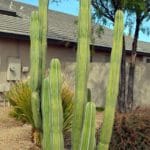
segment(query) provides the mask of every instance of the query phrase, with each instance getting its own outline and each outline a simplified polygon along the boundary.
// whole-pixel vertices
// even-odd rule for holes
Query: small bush
[[[67,83],[67,82],[64,81],[63,83],[61,96],[62,98],[63,114],[64,121],[63,130],[65,134],[67,132],[70,131],[72,122],[73,112],[73,101],[74,93]]]
[[[6,98],[10,103],[13,107],[13,109],[11,113],[10,114],[17,119],[22,121],[25,122],[29,123],[33,125],[32,111],[31,108],[31,90],[28,85],[27,82],[18,82],[14,84],[9,91],[5,93],[5,96]]]
[[[121,114],[117,113],[116,116],[113,133],[110,146],[110,150],[148,150],[150,147],[150,117],[149,112],[150,114],[150,109],[146,108],[144,109],[138,109],[134,111],[131,113],[125,114]]]
[[[13,112],[12,110],[11,115],[17,119],[18,119],[24,122],[29,123],[34,127],[32,115],[31,104],[31,92],[32,92],[30,87],[29,87],[27,82],[24,82],[20,81],[16,83],[11,87],[10,91],[6,92],[5,95],[6,98],[10,103],[13,107]],[[73,101],[72,101],[74,94],[72,90],[67,83],[64,80],[62,88],[62,94],[61,92],[62,98],[63,113],[64,120],[64,124],[63,131],[65,132],[70,131],[71,127],[72,114],[73,108]]]

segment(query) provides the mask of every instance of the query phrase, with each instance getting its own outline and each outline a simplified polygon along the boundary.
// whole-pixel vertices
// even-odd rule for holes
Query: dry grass
[[[39,150],[39,148],[35,147],[35,146],[31,141],[31,132],[32,128],[31,125],[24,124],[20,121],[16,120],[13,118],[9,116],[9,111],[10,113],[11,109],[10,107],[4,107],[0,105],[0,141],[0,150]],[[97,112],[96,117],[96,125],[98,129],[100,125],[101,125],[103,116],[102,112]],[[66,135],[65,140],[66,147],[70,146],[70,134],[68,135]]]
[[[37,149],[31,141],[31,126],[26,124],[20,123],[22,122],[17,121],[13,118],[10,117],[9,114],[11,108],[9,107],[4,107],[0,106],[0,140],[0,150],[27,150],[32,149],[36,150]]]
[[[111,144],[111,150],[127,150],[125,149],[132,150],[149,150],[150,148],[150,108],[139,108],[134,111],[130,113],[125,114],[121,114],[117,113],[116,116],[113,133]]]

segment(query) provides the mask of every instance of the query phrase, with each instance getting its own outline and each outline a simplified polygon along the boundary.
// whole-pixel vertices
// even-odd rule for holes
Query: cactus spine
[[[73,150],[77,150],[79,147],[80,140],[82,127],[83,123],[83,114],[85,105],[87,101],[87,86],[88,74],[90,58],[90,44],[89,46],[90,38],[90,30],[91,32],[90,25],[91,21],[90,20],[90,0],[80,0],[80,5],[79,20],[78,39],[77,61],[76,72],[75,92],[75,102],[72,127],[72,142]]]
[[[116,104],[117,100],[119,85],[120,70],[121,62],[123,37],[123,32],[124,28],[123,21],[123,12],[119,10],[116,12],[115,19],[114,33],[113,46],[111,56],[110,70],[109,74],[108,85],[106,91],[106,103],[105,108],[104,119],[102,129],[100,136],[100,142],[98,146],[98,149],[101,150],[108,150],[110,141],[111,139],[112,132],[114,120]]]
[[[96,108],[94,103],[92,102],[88,102],[86,105],[85,114],[84,123],[82,133],[81,139],[80,150],[94,150],[95,146],[95,137],[96,121]]]
[[[60,64],[59,60],[55,59],[52,59],[50,70],[49,78],[44,81],[43,92],[42,108],[43,120],[43,149],[46,150],[63,150],[64,146],[63,137],[63,132],[62,134],[63,128],[63,114],[61,96],[61,75]]]

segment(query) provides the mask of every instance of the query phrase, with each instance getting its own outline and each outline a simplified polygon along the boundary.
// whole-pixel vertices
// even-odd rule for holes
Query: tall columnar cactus
[[[49,78],[44,80],[45,67],[45,63],[46,63],[45,57],[47,46],[47,30],[48,6],[49,0],[39,0],[39,12],[33,12],[31,18],[31,25],[30,29],[31,33],[31,50],[30,54],[31,56],[30,60],[31,60],[30,80],[30,84],[33,92],[32,93],[32,100],[31,100],[33,116],[35,127],[36,129],[40,129],[43,130],[43,140],[42,138],[43,144],[42,143],[43,150],[55,149],[56,150],[62,150],[64,146],[62,130],[63,128],[63,113],[62,108],[61,93],[60,64],[58,60],[56,59],[52,60],[51,67],[50,75]],[[41,124],[41,119],[42,121],[43,124]]]
[[[85,104],[87,101],[87,84],[89,67],[90,57],[90,30],[91,32],[90,25],[91,22],[90,17],[90,0],[80,0],[80,5],[79,20],[78,37],[78,41],[77,60],[76,73],[75,92],[75,104],[73,117],[72,130],[72,142],[73,150],[77,150],[79,147],[80,140],[82,127],[83,125],[83,115]]]
[[[30,39],[31,43],[30,52],[30,61],[31,59],[30,66],[30,75],[31,81],[30,79],[30,84],[32,88],[32,90],[36,91],[39,87],[39,65],[40,55],[39,42],[40,38],[39,40],[39,19],[38,12],[32,12],[31,16],[30,33]]]
[[[30,86],[32,90],[35,93],[32,93],[32,99],[31,103],[33,116],[34,124],[35,128],[37,129],[41,129],[41,122],[40,105],[40,96],[38,92],[40,89],[40,75],[39,77],[40,68],[39,70],[40,64],[40,57],[39,40],[39,19],[38,12],[32,12],[31,18],[30,33],[31,46],[30,53],[30,61],[31,65],[30,72]]]
[[[79,150],[94,150],[95,146],[96,146],[95,143],[96,145],[95,141],[95,137],[96,121],[96,108],[94,103],[93,102],[89,102],[86,104],[85,115],[83,127],[81,139],[80,148]]]
[[[33,99],[31,103],[32,105],[33,118],[35,126],[35,128],[42,130],[41,117],[42,117],[41,112],[41,107],[42,89],[42,83],[44,78],[46,57],[45,55],[47,47],[47,29],[48,23],[47,19],[48,9],[49,0],[39,0],[39,12],[33,12],[31,16],[30,35],[31,42],[30,59],[31,64],[30,75],[30,85],[34,94],[32,94],[32,97]]]
[[[120,67],[121,65],[122,47],[123,45],[123,32],[124,28],[123,19],[123,12],[119,10],[116,13],[115,18],[114,35],[113,42],[113,46],[111,56],[110,70],[109,74],[108,85],[106,91],[106,102],[104,115],[104,119],[102,128],[100,136],[100,142],[98,146],[98,149],[101,150],[108,150],[111,138],[113,126],[114,121],[115,111],[117,99],[119,88]]]
[[[55,59],[53,59],[51,63],[49,78],[47,79],[45,79],[43,89],[42,109],[43,119],[43,150],[63,150],[64,146],[63,137],[63,132],[62,134],[63,128],[63,114],[61,96],[61,75],[60,64],[59,60]]]
[[[40,108],[40,104],[39,93],[37,92],[32,92],[31,97],[32,100],[31,101],[32,111],[34,123],[35,128],[39,130],[41,130],[42,124],[41,117]]]
[[[47,43],[47,39],[48,23],[48,10],[49,0],[39,0],[39,29],[40,35],[39,33],[40,39],[40,58],[41,56],[40,62],[41,60],[40,65],[41,72],[40,76],[41,74],[41,84],[43,80],[42,79],[44,79],[45,69],[46,59]]]

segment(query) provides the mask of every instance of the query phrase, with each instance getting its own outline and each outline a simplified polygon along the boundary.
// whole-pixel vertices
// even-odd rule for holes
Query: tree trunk
[[[123,50],[122,55],[121,70],[120,82],[119,89],[118,104],[118,111],[121,113],[125,113],[126,111],[126,53],[125,42],[125,38],[123,35]]]
[[[128,112],[132,111],[133,107],[133,102],[134,96],[133,98],[134,94],[134,76],[135,68],[135,64],[131,63],[130,62],[129,71],[128,86],[127,101],[127,110]]]
[[[137,47],[138,37],[139,36],[140,24],[141,21],[137,18],[136,21],[136,27],[135,31],[134,38],[132,45],[131,60],[129,68],[128,84],[128,88],[127,99],[127,111],[130,112],[131,112],[133,108],[134,94],[134,78],[135,70],[136,56],[137,52],[136,54]]]

